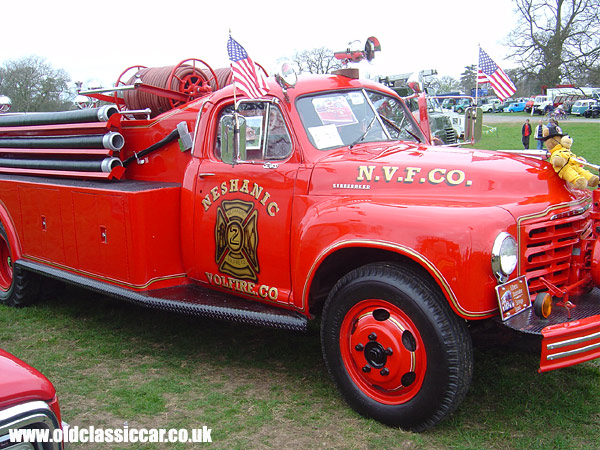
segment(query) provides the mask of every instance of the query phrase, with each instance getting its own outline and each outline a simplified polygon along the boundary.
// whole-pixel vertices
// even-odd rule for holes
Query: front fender
[[[308,298],[315,275],[326,259],[337,252],[349,249],[378,249],[411,259],[428,272],[438,285],[455,312],[466,319],[476,319],[493,316],[498,309],[494,290],[496,282],[491,270],[491,249],[496,236],[502,231],[508,231],[515,235],[516,226],[514,218],[503,209],[466,204],[442,205],[433,201],[426,202],[398,204],[379,199],[361,200],[346,198],[306,199],[296,204],[296,208],[303,208],[302,219],[294,231],[292,242],[292,265],[294,297],[294,305],[305,312],[308,308]],[[353,267],[365,264],[358,256]]]
[[[7,207],[1,199],[0,202],[0,220],[4,227],[7,235],[8,241],[10,245],[12,252],[11,258],[15,261],[21,258],[22,254],[22,247],[19,238],[16,226],[10,213]]]

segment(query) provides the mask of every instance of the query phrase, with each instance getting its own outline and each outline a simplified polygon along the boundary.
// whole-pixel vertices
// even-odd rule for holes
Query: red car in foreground
[[[55,389],[51,382],[38,371],[12,355],[0,349],[0,449],[5,450],[58,450],[63,448],[62,443],[43,443],[39,442],[29,443],[10,443],[10,430],[31,429],[49,430],[48,436],[52,438],[54,431],[61,427],[60,411]]]

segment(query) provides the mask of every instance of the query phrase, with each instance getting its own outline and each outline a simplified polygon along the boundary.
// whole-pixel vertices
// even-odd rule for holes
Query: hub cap
[[[340,332],[340,348],[344,366],[355,384],[367,395],[378,402],[386,404],[401,404],[411,399],[420,390],[426,371],[426,352],[420,333],[410,318],[399,308],[385,300],[371,299],[362,301],[352,307],[343,320]]]

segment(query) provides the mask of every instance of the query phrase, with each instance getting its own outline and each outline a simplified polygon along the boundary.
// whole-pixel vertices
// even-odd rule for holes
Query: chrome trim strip
[[[589,345],[589,346],[576,349],[569,351],[564,352],[551,355],[550,354],[547,358],[549,361],[563,358],[588,351],[600,348],[600,343],[595,343],[597,344]]]
[[[600,338],[600,331],[591,335],[572,339],[553,343],[547,345],[547,349],[550,350],[570,345],[578,344],[584,342],[594,339]]]

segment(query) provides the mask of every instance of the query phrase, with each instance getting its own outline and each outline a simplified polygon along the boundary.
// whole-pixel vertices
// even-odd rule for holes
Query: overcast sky
[[[1,32],[0,63],[32,55],[41,56],[56,69],[65,69],[73,81],[84,81],[84,86],[95,79],[105,86],[112,85],[123,70],[134,65],[154,67],[174,65],[187,58],[203,59],[214,68],[229,66],[226,47],[229,32],[244,47],[252,58],[272,73],[280,66],[278,59],[291,56],[297,51],[326,46],[335,51],[344,50],[350,41],[359,40],[363,43],[370,35],[378,38],[383,48],[372,63],[361,63],[361,76],[389,75],[412,72],[424,69],[437,69],[439,74],[458,78],[466,65],[477,64],[478,44],[504,69],[514,67],[504,59],[508,49],[501,43],[516,23],[513,0],[474,0],[456,1],[440,0],[346,1],[310,0],[275,2],[229,0],[223,1],[179,0],[175,1],[113,0],[94,1],[78,0],[4,0],[0,8],[2,20]]]

